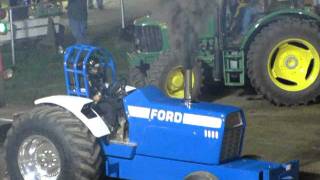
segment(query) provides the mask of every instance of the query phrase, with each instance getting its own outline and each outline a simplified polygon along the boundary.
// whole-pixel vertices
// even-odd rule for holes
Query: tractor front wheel
[[[200,172],[196,172],[192,173],[185,178],[185,180],[217,180],[219,179],[215,176],[207,172],[199,171]]]
[[[258,93],[260,93],[265,96],[268,100],[277,105],[287,105],[285,106],[307,104],[315,101],[320,94],[320,58],[318,50],[320,49],[320,42],[318,39],[318,33],[319,29],[316,25],[309,21],[293,18],[286,18],[272,23],[265,27],[261,31],[256,37],[250,46],[247,56],[248,60],[247,62],[248,74],[251,83]]]
[[[162,89],[164,93],[170,97],[180,99],[184,98],[184,63],[179,59],[172,53],[163,53],[157,60],[150,65],[150,69],[147,71],[148,81],[149,83],[154,85]],[[193,67],[192,72],[193,70],[192,77],[192,96],[196,98],[200,95],[200,91],[203,84],[203,76],[202,69],[200,61],[196,61]]]
[[[69,112],[61,108],[53,106],[42,106],[34,108],[31,112],[21,115],[18,119],[14,121],[12,127],[9,131],[5,143],[6,163],[9,177],[13,180],[34,179],[49,179],[62,180],[71,179],[94,180],[98,179],[102,173],[102,158],[100,155],[101,149],[96,139],[82,123]]]

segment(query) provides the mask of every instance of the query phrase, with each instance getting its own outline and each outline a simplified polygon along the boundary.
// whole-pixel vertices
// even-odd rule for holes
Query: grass
[[[63,57],[55,54],[53,50],[48,49],[44,48],[38,48],[29,43],[23,45],[19,44],[17,47],[16,60],[16,64],[13,78],[5,82],[5,91],[7,103],[14,104],[22,104],[24,105],[31,104],[34,99],[51,94],[60,94],[64,91],[63,82],[63,70],[62,61]],[[10,54],[8,51],[4,51],[4,56],[6,67],[9,67]]]
[[[37,41],[30,41],[24,42],[17,43],[16,50],[16,64],[13,78],[5,82],[6,95],[7,103],[15,105],[31,105],[35,99],[50,95],[65,94],[65,85],[63,67],[63,55],[57,55],[54,50],[43,46],[39,46]],[[93,44],[99,45],[98,46],[107,48],[115,57],[119,76],[126,76],[127,68],[126,55],[128,44],[125,42],[120,40],[117,35],[117,30],[114,30],[105,34],[101,34],[97,41]],[[5,45],[2,49],[6,67],[10,67],[11,61],[10,47]]]

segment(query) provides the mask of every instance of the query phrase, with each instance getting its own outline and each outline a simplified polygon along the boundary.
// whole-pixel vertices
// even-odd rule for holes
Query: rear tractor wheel
[[[177,58],[174,54],[170,53],[164,53],[166,54],[161,54],[159,58],[154,62],[150,66],[150,68],[147,72],[148,80],[149,83],[155,85],[161,89],[162,89],[164,93],[170,97],[174,98],[178,98],[180,99],[184,98],[184,66],[182,61]],[[192,96],[196,98],[200,95],[200,91],[203,84],[203,75],[200,61],[197,61],[194,66],[192,70],[193,71],[192,76]]]
[[[28,113],[20,116],[17,120],[14,121],[12,126],[8,133],[5,143],[6,163],[9,177],[13,180],[34,179],[40,179],[65,180],[70,179],[97,180],[102,173],[102,158],[100,154],[101,149],[96,139],[82,123],[70,113],[65,110],[58,107],[50,106],[40,106]]]
[[[275,22],[262,29],[260,33],[256,37],[250,46],[247,58],[248,76],[254,88],[263,95],[270,101],[277,105],[287,105],[285,106],[307,104],[311,102],[315,102],[320,93],[320,58],[318,50],[320,50],[320,42],[318,39],[318,27],[310,22],[301,19],[291,18],[287,18]]]

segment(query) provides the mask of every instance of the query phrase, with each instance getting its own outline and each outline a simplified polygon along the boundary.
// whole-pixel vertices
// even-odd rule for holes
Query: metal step
[[[227,50],[223,52],[223,58],[224,78],[224,82],[226,86],[243,86],[244,84],[245,75],[244,66],[244,52],[241,50]]]

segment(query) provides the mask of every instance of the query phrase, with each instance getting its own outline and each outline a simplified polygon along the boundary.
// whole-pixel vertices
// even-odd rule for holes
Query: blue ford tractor
[[[200,102],[194,102],[169,98],[158,89],[152,86],[137,89],[127,86],[125,80],[117,80],[112,55],[107,51],[99,48],[83,45],[75,45],[66,50],[64,65],[67,91],[67,95],[53,96],[40,99],[35,101],[36,107],[29,112],[16,116],[5,143],[8,175],[13,180],[94,180],[104,176],[114,178],[140,180],[233,180],[237,179],[250,180],[291,180],[298,179],[299,167],[298,160],[283,164],[263,161],[241,155],[246,124],[245,116],[242,110],[236,107]]]

